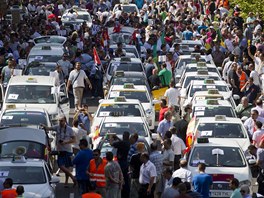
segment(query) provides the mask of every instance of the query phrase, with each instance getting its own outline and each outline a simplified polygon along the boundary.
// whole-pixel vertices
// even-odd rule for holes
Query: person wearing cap
[[[57,161],[59,169],[64,172],[66,177],[65,178],[65,187],[69,186],[68,185],[68,178],[70,177],[74,183],[74,187],[76,184],[76,180],[74,176],[72,174],[69,168],[73,166],[71,158],[72,154],[72,144],[75,143],[76,139],[75,135],[71,127],[67,124],[66,117],[64,116],[60,116],[59,119],[59,124],[51,127],[49,127],[43,124],[39,125],[46,131],[55,131],[56,133],[56,142],[57,150],[59,153]]]
[[[185,159],[181,159],[180,162],[180,167],[179,169],[174,171],[172,175],[173,178],[178,177],[180,178],[182,182],[191,182],[192,180],[192,175],[191,170],[190,172],[187,168],[187,164],[188,164],[186,160]]]

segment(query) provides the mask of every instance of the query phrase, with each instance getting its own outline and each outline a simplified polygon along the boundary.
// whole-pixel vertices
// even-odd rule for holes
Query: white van
[[[45,109],[50,115],[52,121],[56,121],[59,115],[65,115],[65,116],[69,122],[69,118],[70,106],[69,99],[66,90],[66,85],[62,84],[58,87],[56,87],[55,77],[45,76],[15,76],[10,79],[3,102],[2,109],[19,108],[24,108],[24,107]]]

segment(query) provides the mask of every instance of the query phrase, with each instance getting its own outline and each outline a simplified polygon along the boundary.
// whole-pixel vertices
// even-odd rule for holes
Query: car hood
[[[53,192],[52,187],[47,185],[48,184],[33,184],[27,185],[23,184],[24,189],[25,193],[24,192],[24,197],[29,198],[37,198],[50,197],[54,197],[52,196]],[[14,185],[15,188],[18,187]]]

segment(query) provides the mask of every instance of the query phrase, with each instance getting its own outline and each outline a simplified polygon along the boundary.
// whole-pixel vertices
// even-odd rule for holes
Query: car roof
[[[141,102],[139,100],[135,99],[126,99],[126,101],[124,102],[116,102],[115,99],[108,99],[106,100],[107,99],[103,100],[100,104],[100,105],[105,104],[138,104]]]
[[[215,72],[208,72],[208,74],[199,74],[199,76],[210,76],[208,77],[213,76],[220,76]],[[197,76],[197,71],[193,72],[187,72],[185,73],[185,77],[188,76]]]
[[[44,130],[36,129],[25,127],[10,127],[6,128],[0,129],[0,143],[8,142],[13,141],[30,141],[37,142],[41,144],[46,145],[47,141],[47,136]]]
[[[216,68],[216,65],[210,63],[206,63],[206,67],[205,65],[204,68],[210,67],[211,68]],[[197,63],[190,63],[185,66],[187,67],[197,67]],[[203,62],[202,60],[201,62]]]
[[[112,85],[110,89],[110,91],[116,91],[114,90],[125,91],[148,91],[147,87],[144,85],[134,85],[134,88],[124,88],[124,86],[122,85]]]
[[[226,82],[222,80],[214,80],[214,83],[207,83],[203,80],[192,80],[191,85],[195,86],[200,85],[206,85],[211,86],[209,85],[216,86],[216,85],[223,86],[227,86]],[[210,80],[210,77],[209,78]]]
[[[129,117],[129,120],[128,117],[118,116],[120,117],[105,117],[104,121],[101,123],[113,123],[111,122],[118,123],[145,123],[142,117]]]
[[[224,141],[219,141],[219,139],[217,138],[209,138],[209,143],[197,143],[197,139],[195,142],[193,147],[206,147],[210,146],[211,147],[215,146],[224,147],[229,147],[240,148],[240,147],[237,141],[234,141],[234,139],[231,139],[225,138]]]
[[[54,86],[55,84],[55,77],[47,76],[13,76],[9,81],[9,85],[41,85]]]
[[[22,166],[43,167],[45,163],[46,162],[42,159],[35,159],[29,158],[24,161],[26,162],[12,162],[12,159],[10,158],[0,158],[0,166],[7,166],[18,167]]]
[[[113,78],[117,78],[128,77],[132,77],[130,78],[135,77],[145,78],[146,80],[146,76],[144,72],[140,72],[130,71],[122,71],[124,75],[123,76],[119,76],[113,75]],[[115,71],[119,71],[121,70],[117,70]]]
[[[131,63],[129,64],[138,63],[142,63],[141,59],[137,58],[124,57],[122,58],[115,58],[110,61],[110,63],[120,62],[119,63],[121,62],[122,63]]]
[[[226,117],[225,120],[215,120],[215,117],[202,117],[201,119],[200,117],[198,122],[201,123],[221,123],[232,124],[236,123],[234,124],[239,124],[243,125],[243,124],[240,118],[238,118]]]
[[[217,105],[207,104],[207,100],[197,100],[196,102],[192,104],[194,108],[195,107],[201,106],[204,107],[217,107],[215,106],[220,107],[218,106],[222,107],[220,106],[228,107],[232,107],[232,106],[229,101],[225,100],[217,100],[218,105],[217,103]]]
[[[4,112],[14,112],[21,111],[26,112],[30,111],[39,112],[46,113],[46,110],[41,108],[36,108],[27,107],[23,108],[19,108],[9,109],[5,109]]]

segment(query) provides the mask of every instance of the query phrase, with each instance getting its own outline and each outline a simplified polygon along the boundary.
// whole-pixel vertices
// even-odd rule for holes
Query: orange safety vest
[[[240,82],[240,89],[246,84],[247,78],[246,73],[242,71],[242,73],[239,78]]]
[[[16,198],[17,196],[16,189],[5,189],[1,192],[2,198]]]
[[[82,195],[82,198],[102,198],[102,196],[100,194],[92,192],[88,193],[86,193]]]
[[[93,158],[90,162],[90,167],[89,165],[90,172],[89,170],[90,174],[91,172],[90,181],[94,181],[96,182],[96,186],[99,187],[105,187],[106,185],[106,181],[104,171],[105,165],[106,167],[107,161],[103,159],[102,158],[102,162],[97,168],[96,165],[95,161]]]

